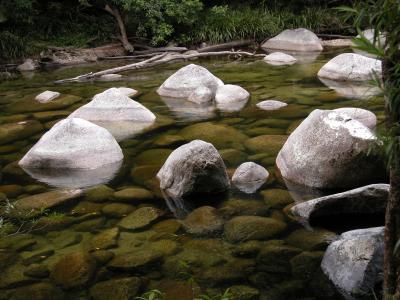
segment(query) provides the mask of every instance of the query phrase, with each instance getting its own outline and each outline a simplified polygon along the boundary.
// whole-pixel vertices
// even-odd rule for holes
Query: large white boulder
[[[193,64],[190,64],[180,69],[169,77],[158,89],[157,92],[161,96],[177,98],[187,98],[199,87],[208,87],[214,94],[218,87],[223,85],[223,83],[220,79],[215,76],[205,68],[201,66]]]
[[[233,184],[241,191],[247,193],[253,193],[259,189],[266,181],[269,175],[268,171],[263,167],[253,162],[245,162],[240,165],[233,174],[232,179]]]
[[[384,235],[384,227],[377,227],[373,228],[362,229],[345,232],[338,239],[329,245],[324,255],[321,265],[322,270],[347,299],[359,299],[367,295],[371,296],[376,285],[382,283],[383,277]]]
[[[280,52],[273,52],[262,59],[267,63],[273,65],[291,65],[295,63],[296,63],[297,59],[294,57],[288,54]]]
[[[373,129],[376,127],[377,123],[377,119],[376,115],[372,112],[371,111],[359,108],[349,107],[344,107],[342,108],[334,109],[334,111],[345,114],[349,115],[352,119],[354,119],[358,121],[368,128]]]
[[[277,157],[276,163],[282,175],[287,180],[302,185],[314,188],[350,188],[367,184],[382,179],[382,174],[384,170],[381,166],[377,149],[380,143],[374,133],[367,127],[347,114],[329,110],[317,110],[312,112],[295,130],[289,137]]]
[[[156,118],[153,113],[141,104],[131,99],[116,88],[111,88],[103,92],[94,96],[92,100],[88,104],[84,105],[73,112],[68,118],[81,118],[90,121],[123,121],[146,122],[153,122]]]
[[[178,148],[171,153],[157,175],[160,182],[160,188],[168,196],[174,199],[182,199],[188,196],[198,194],[215,194],[223,192],[229,189],[230,184],[225,165],[217,150],[212,144],[199,140],[195,140]]]
[[[321,68],[318,73],[318,77],[339,81],[365,81],[374,79],[375,74],[380,77],[382,73],[382,65],[381,61],[376,59],[367,57],[359,54],[351,53],[344,53],[337,56],[332,59]]]
[[[302,28],[296,29],[289,29],[285,30],[278,35],[266,41],[261,47],[267,50],[271,49],[275,49],[293,51],[322,51],[323,49],[322,44],[318,37],[314,33],[309,30]]]
[[[109,164],[120,162],[123,158],[122,150],[112,135],[107,130],[88,121],[77,118],[68,118],[57,123],[46,133],[40,139],[26,154],[19,162],[19,165],[23,167],[47,169],[94,169]]]
[[[246,104],[250,96],[249,92],[237,85],[227,84],[226,85],[220,86],[217,90],[215,96],[215,101],[218,109],[229,112],[238,111],[242,109]]]

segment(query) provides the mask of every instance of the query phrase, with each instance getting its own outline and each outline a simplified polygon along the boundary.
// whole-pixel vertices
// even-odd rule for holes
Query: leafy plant
[[[164,295],[161,291],[154,289],[149,291],[148,291],[143,294],[140,296],[135,298],[135,299],[140,300],[162,300],[166,297]]]

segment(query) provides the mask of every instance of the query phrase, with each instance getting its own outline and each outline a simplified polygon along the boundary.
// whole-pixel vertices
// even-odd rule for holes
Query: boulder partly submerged
[[[369,82],[344,81],[337,81],[324,78],[319,78],[320,81],[325,85],[336,92],[338,94],[343,97],[351,99],[357,99],[366,100],[382,93],[382,90],[378,86],[370,84]]]
[[[359,299],[364,296],[370,296],[376,285],[382,283],[384,243],[384,227],[375,227],[373,228],[354,230],[343,233],[338,240],[330,244],[324,255],[321,265],[323,271],[343,295],[348,299]]]
[[[220,86],[217,90],[215,96],[215,101],[219,110],[230,112],[237,111],[241,110],[246,104],[250,96],[249,92],[237,85],[227,84],[226,85]]]
[[[340,219],[340,216],[361,215],[374,215],[378,214],[383,215],[385,211],[386,205],[388,200],[390,185],[386,184],[373,184],[344,192],[326,196],[300,203],[291,208],[292,213],[307,222],[311,222],[317,219],[322,219],[328,216],[336,216]]]
[[[207,87],[214,93],[216,92],[217,88],[223,85],[223,83],[220,79],[215,76],[205,68],[201,66],[193,64],[190,64],[180,69],[169,77],[157,90],[157,93],[161,96],[176,98],[188,98],[197,88],[202,87]]]
[[[121,161],[123,157],[121,149],[111,134],[105,129],[85,120],[77,118],[71,118],[62,120],[53,126],[50,131],[44,134],[41,138],[28,152],[20,161],[19,165],[23,167],[40,168],[73,169],[94,169],[109,164]]]
[[[382,74],[382,62],[376,59],[367,57],[359,54],[351,53],[344,53],[335,57],[328,62],[320,69],[318,73],[318,77],[338,81],[364,81],[373,80],[376,76],[380,77]]]
[[[285,30],[278,35],[266,41],[261,47],[267,50],[271,49],[275,49],[293,51],[322,51],[323,49],[322,44],[318,37],[314,33],[307,29],[303,28],[299,28],[297,29],[289,29]]]
[[[221,157],[218,152],[212,144],[199,140],[196,140],[179,147],[171,153],[157,175],[160,182],[160,187],[167,197],[173,200],[178,208],[183,209],[182,200],[189,196],[199,194],[215,194],[222,193],[228,190],[230,186],[229,178],[227,174],[225,165]]]
[[[273,65],[291,65],[295,63],[296,63],[297,59],[294,57],[288,54],[280,52],[273,52],[265,57],[263,60],[267,63]]]
[[[243,192],[248,193],[253,193],[259,189],[266,181],[269,175],[268,171],[263,167],[253,162],[245,162],[238,167],[232,177],[232,181],[237,188]]]
[[[314,110],[295,130],[289,137],[277,157],[276,163],[283,177],[287,180],[295,183],[313,188],[323,189],[350,188],[381,181],[385,173],[378,151],[381,145],[373,132],[357,120],[346,114],[329,110]]]

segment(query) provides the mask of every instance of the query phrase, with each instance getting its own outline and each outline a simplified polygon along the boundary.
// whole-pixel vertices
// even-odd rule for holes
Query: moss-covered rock
[[[40,121],[46,122],[47,121],[58,120],[62,118],[66,118],[70,113],[69,111],[65,111],[60,110],[56,111],[45,111],[33,113],[32,116],[36,119]]]
[[[163,280],[156,282],[151,283],[149,288],[159,290],[163,295],[163,300],[190,300],[197,299],[200,293],[200,288],[195,282],[179,281],[180,280],[163,279]]]
[[[114,193],[114,197],[116,201],[131,203],[133,204],[142,201],[150,200],[154,199],[154,195],[149,191],[146,189],[138,187],[128,187],[130,188],[125,188]]]
[[[167,219],[169,220],[164,220],[157,223],[153,225],[152,230],[156,231],[156,232],[168,234],[172,234],[172,235],[179,231],[179,230],[182,226],[182,224],[175,219]]]
[[[9,300],[24,300],[28,299],[37,300],[45,300],[49,299],[60,300],[65,299],[65,296],[62,290],[51,284],[46,282],[42,282],[26,286],[16,289],[12,296]]]
[[[252,153],[263,153],[269,156],[275,156],[281,149],[287,138],[287,135],[263,135],[248,139],[244,143],[245,147]]]
[[[305,251],[294,257],[290,261],[293,276],[297,277],[296,278],[308,281],[311,280],[314,275],[320,267],[321,262],[324,254],[324,252],[322,251],[311,252]]]
[[[156,175],[160,169],[161,167],[158,165],[144,165],[140,166],[133,167],[130,174],[132,179],[134,183],[141,185],[145,185],[147,181],[152,179],[156,177]]]
[[[137,165],[157,165],[161,166],[172,152],[172,150],[170,149],[149,149],[151,150],[147,150],[136,156],[134,160]]]
[[[234,285],[236,286],[231,286],[229,289],[229,293],[233,299],[238,300],[255,300],[259,299],[260,294],[259,290],[253,287],[245,285]]]
[[[6,106],[6,111],[9,112],[15,113],[38,112],[43,112],[47,111],[58,110],[66,108],[82,100],[82,98],[76,96],[70,95],[63,95],[52,101],[45,103],[40,103],[34,100],[32,96],[28,96],[16,102],[14,102]]]
[[[199,139],[208,142],[212,144],[218,149],[228,149],[226,148],[242,149],[242,142],[248,137],[236,129],[227,125],[217,124],[210,122],[206,122],[187,126],[178,133],[188,141]]]
[[[129,204],[121,203],[111,203],[102,207],[102,213],[108,217],[117,218],[125,217],[135,209],[135,207]]]
[[[0,125],[0,145],[10,143],[10,142],[23,139],[43,131],[44,129],[41,123],[37,121],[22,121],[17,123],[9,123]]]
[[[14,184],[10,184],[8,185],[1,185],[0,188],[0,192],[6,195],[7,197],[12,199],[17,197],[20,195],[24,192],[23,188],[19,185]]]
[[[137,250],[132,252],[118,254],[109,262],[108,267],[109,269],[117,271],[144,271],[151,266],[158,263],[162,260],[163,256],[161,252],[155,250],[149,249],[145,249],[141,250]]]
[[[103,250],[115,247],[119,244],[118,243],[119,229],[116,227],[105,230],[97,235],[96,235],[91,239],[89,249],[92,250]]]
[[[46,191],[46,187],[42,185],[36,184],[31,184],[33,185],[28,185],[23,188],[25,193],[32,194],[44,193]]]
[[[219,211],[223,216],[228,217],[244,215],[257,216],[265,216],[268,212],[268,208],[263,202],[259,200],[247,199],[231,199],[223,202],[219,207]]]
[[[136,210],[121,220],[118,224],[118,226],[126,230],[135,230],[140,229],[146,227],[151,224],[158,219],[164,214],[163,211],[153,207],[143,207]]]
[[[290,259],[302,252],[302,250],[289,245],[285,245],[282,241],[279,243],[269,243],[262,247],[257,257],[257,268],[262,271],[277,274],[281,273],[286,274],[290,274],[291,270]]]
[[[121,300],[135,299],[140,289],[142,282],[139,277],[128,277],[124,278],[120,278],[103,281],[97,283],[90,288],[90,295],[93,300],[108,300],[112,299]]]
[[[91,279],[92,279],[96,269],[96,260],[89,254],[82,251],[79,251],[68,254],[60,259],[53,267],[51,271],[50,278],[58,285],[67,290],[74,288],[82,287],[88,284]]]
[[[92,202],[103,202],[108,201],[113,199],[114,191],[113,189],[105,185],[99,185],[97,186],[92,188],[86,191],[85,190],[84,200]]]
[[[329,243],[335,239],[336,234],[330,231],[323,229],[313,229],[312,231],[304,229],[298,229],[290,234],[286,239],[286,242],[289,244],[302,249],[310,251],[323,250],[327,247]]]
[[[192,234],[199,235],[205,235],[215,233],[221,231],[223,227],[224,221],[215,208],[208,206],[203,206],[194,210],[189,214],[187,216],[182,222],[183,225],[187,232]]]
[[[247,154],[241,151],[234,149],[224,149],[219,151],[220,154],[225,164],[229,167],[235,167],[239,165],[247,160]]]
[[[38,278],[45,278],[49,276],[50,272],[47,266],[42,264],[32,264],[24,271],[24,275],[31,277]]]
[[[100,214],[102,209],[105,204],[86,201],[80,201],[76,206],[75,205],[71,211],[71,214],[76,215],[84,215],[89,213],[94,214]]]
[[[291,203],[293,203],[293,200],[289,192],[285,190],[281,189],[269,189],[260,192],[264,199],[264,201],[267,206],[267,207],[272,208],[281,209]]]
[[[268,239],[279,234],[286,228],[286,224],[282,222],[270,218],[255,216],[239,216],[233,218],[225,224],[224,229],[225,236],[229,242],[243,242],[249,240],[263,240]]]
[[[181,145],[185,143],[185,139],[181,136],[177,135],[166,134],[168,135],[162,135],[153,141],[153,144],[158,147],[176,147]]]
[[[233,256],[244,257],[253,257],[257,256],[263,245],[263,242],[254,240],[252,240],[237,245],[232,251]]]

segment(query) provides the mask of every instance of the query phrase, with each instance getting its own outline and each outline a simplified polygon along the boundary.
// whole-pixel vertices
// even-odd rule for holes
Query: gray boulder
[[[246,104],[250,96],[250,95],[246,90],[241,87],[237,85],[225,84],[227,85],[220,86],[217,90],[215,95],[215,99],[218,109],[229,112],[241,110]]]
[[[265,57],[263,60],[267,63],[273,65],[291,65],[295,63],[296,63],[297,59],[294,57],[288,54],[280,52],[273,52]]]
[[[266,181],[269,175],[268,171],[263,167],[253,162],[245,162],[240,165],[233,174],[232,181],[237,188],[242,191],[246,193],[253,193],[259,189]]]
[[[178,148],[172,152],[156,176],[160,182],[160,188],[168,196],[174,199],[181,199],[187,196],[195,194],[211,194],[224,192],[229,189],[230,185],[229,180],[224,163],[218,152],[212,144],[199,140],[195,140]]]
[[[158,88],[157,93],[161,96],[177,98],[187,98],[199,87],[208,87],[214,94],[218,87],[223,85],[223,83],[220,79],[216,77],[205,68],[194,64],[190,64],[180,69],[172,75]]]
[[[291,208],[293,214],[307,221],[311,221],[316,218],[323,218],[324,216],[343,215],[348,215],[355,214],[359,215],[378,214],[384,214],[389,194],[390,185],[386,184],[374,184],[358,188],[348,191],[311,200],[300,203]]]
[[[92,101],[74,111],[68,118],[79,118],[91,121],[124,121],[147,122],[153,122],[156,117],[151,111],[139,103],[131,99],[116,88],[111,88],[103,92],[94,96]]]
[[[318,37],[312,32],[306,29],[302,28],[296,29],[289,29],[285,30],[278,35],[266,41],[261,47],[264,49],[276,49],[294,51],[322,51],[323,49],[322,44]]]
[[[326,251],[321,264],[322,270],[339,290],[349,299],[359,299],[364,296],[371,295],[376,285],[382,282],[384,241],[384,227],[376,227],[374,228],[362,229],[345,232],[340,236],[338,240],[330,244]]]
[[[377,123],[377,119],[376,115],[372,112],[364,109],[358,108],[349,107],[346,107],[342,108],[334,109],[334,111],[345,114],[349,115],[352,119],[354,119],[358,121],[368,128],[373,129],[376,127]]]
[[[24,167],[44,169],[94,169],[109,164],[120,162],[123,158],[122,151],[118,144],[111,134],[105,129],[85,120],[77,118],[71,118],[60,121],[56,124],[46,133],[40,139],[19,162],[20,166]]]
[[[332,59],[321,68],[318,73],[318,77],[339,81],[365,81],[374,79],[374,75],[381,76],[382,72],[382,65],[381,61],[376,59],[353,53],[344,53],[337,56]]]
[[[382,180],[384,169],[380,162],[378,151],[380,144],[375,135],[371,130],[358,121],[346,114],[329,110],[314,110],[291,134],[277,156],[276,163],[283,177],[288,181],[314,188],[326,189],[331,188],[350,188],[367,184],[375,181]]]

